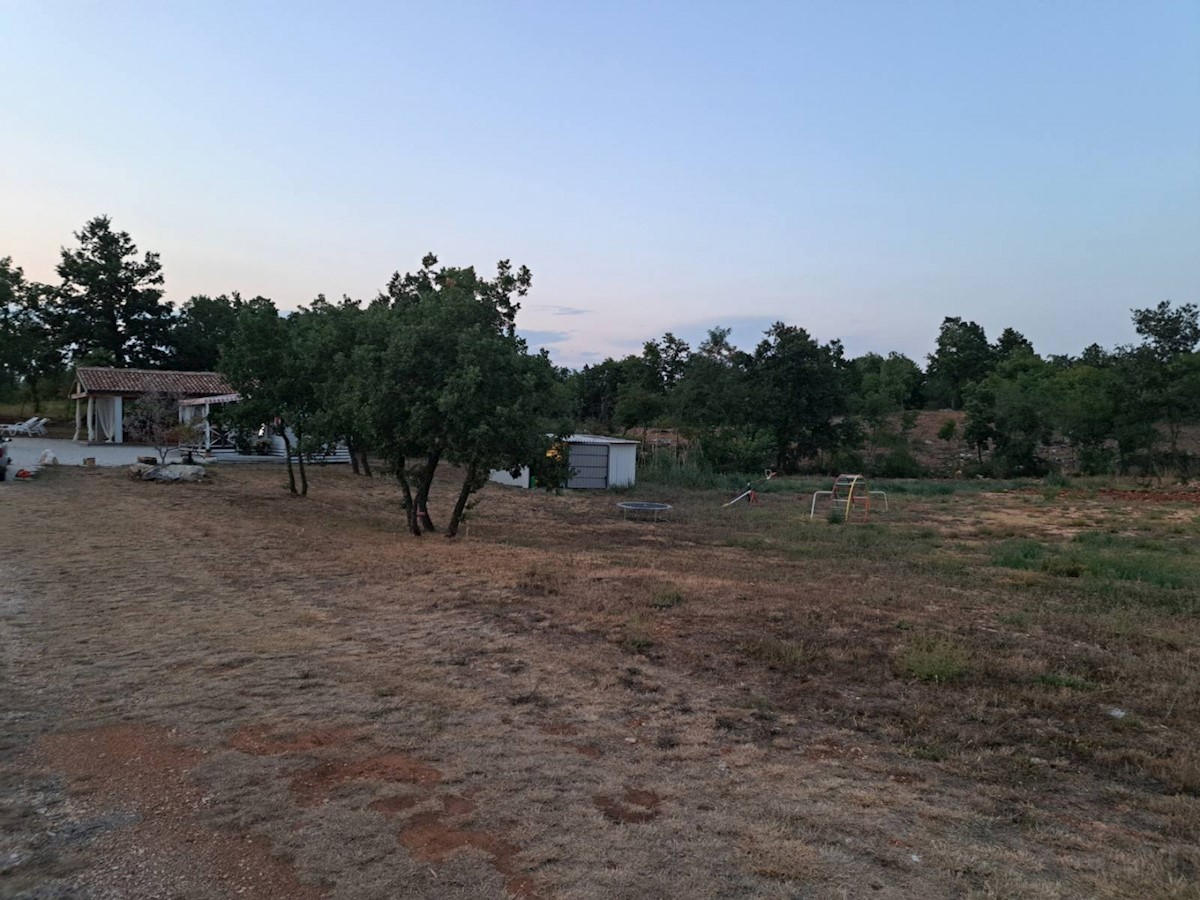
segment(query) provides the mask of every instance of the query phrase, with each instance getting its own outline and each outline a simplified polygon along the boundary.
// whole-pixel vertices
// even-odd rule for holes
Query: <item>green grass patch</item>
[[[1050,687],[1063,688],[1069,688],[1074,690],[1089,691],[1097,689],[1097,685],[1077,676],[1054,673],[1046,673],[1034,676],[1029,680],[1033,683]]]
[[[665,586],[657,589],[653,595],[649,604],[652,608],[661,610],[668,609],[678,606],[683,603],[684,598],[681,591],[677,587],[671,586]]]
[[[1043,572],[1049,575],[1064,578],[1082,578],[1102,582],[1135,582],[1155,588],[1174,591],[1187,589],[1200,590],[1200,569],[1193,560],[1195,552],[1187,541],[1170,541],[1142,536],[1132,536],[1097,531],[1078,534],[1068,543],[1052,545],[1029,539],[1006,540],[991,550],[991,564],[1000,567]]]
[[[902,652],[898,660],[898,669],[905,675],[924,681],[936,683],[946,683],[963,677],[970,671],[970,654],[967,649],[949,639],[933,637],[922,637],[914,640]]]
[[[746,656],[764,664],[771,668],[783,671],[793,671],[804,665],[808,655],[803,645],[793,642],[769,638],[754,638],[738,645],[738,650]]]

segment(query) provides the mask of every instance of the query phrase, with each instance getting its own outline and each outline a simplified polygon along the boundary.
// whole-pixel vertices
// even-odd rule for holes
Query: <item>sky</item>
[[[501,257],[531,267],[535,281],[517,322],[531,343],[570,367],[632,352],[669,330],[696,343],[716,324],[733,327],[732,342],[750,349],[773,320],[803,326],[821,340],[842,339],[849,353],[901,351],[919,359],[931,350],[944,315],[974,319],[994,338],[1007,325],[1024,332],[1042,353],[1075,353],[1094,341],[1107,346],[1134,341],[1128,310],[1160,302],[1200,302],[1200,2],[754,2],[252,2],[0,1],[0,250],[36,280],[53,282],[60,250],[93,215],[106,214],[143,249],[160,252],[170,301],[239,290],[293,309],[318,295],[373,298],[393,271],[416,269],[424,253],[489,272]]]

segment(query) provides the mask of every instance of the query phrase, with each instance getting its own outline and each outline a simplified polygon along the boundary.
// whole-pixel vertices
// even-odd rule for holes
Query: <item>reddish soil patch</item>
[[[350,781],[374,781],[392,783],[432,784],[441,781],[441,772],[403,754],[393,753],[351,762],[326,762],[296,776],[292,782],[292,788],[302,805],[315,805],[337,787]]]
[[[619,800],[607,795],[596,795],[593,802],[606,818],[618,823],[644,823],[659,817],[658,809],[663,799],[652,791],[636,789],[627,789]]]
[[[515,857],[521,848],[486,832],[447,825],[441,821],[441,813],[431,812],[415,815],[398,835],[399,842],[418,860],[426,862],[441,862],[456,853],[475,849],[489,856],[493,868],[506,878],[506,888],[510,894],[523,898],[536,897],[535,882],[531,877],[521,874]]]
[[[572,744],[571,748],[577,752],[592,759],[597,759],[603,756],[603,751],[595,746],[584,744]]]
[[[573,726],[564,724],[547,723],[539,726],[539,730],[542,734],[554,736],[574,736],[578,734],[578,730]]]
[[[408,795],[390,796],[371,802],[367,807],[388,816],[392,816],[416,806],[424,798],[420,795]]]
[[[209,893],[215,889],[224,895],[306,900],[323,897],[325,891],[299,881],[291,866],[271,852],[270,844],[261,838],[209,829],[196,822],[196,812],[203,804],[201,790],[187,776],[203,755],[180,744],[170,731],[151,726],[117,725],[90,730],[50,735],[40,740],[35,751],[46,768],[65,774],[71,790],[87,798],[84,802],[105,810],[134,809],[141,817],[138,824],[103,837],[110,863],[106,873],[121,897],[149,890],[153,896],[189,896]]]
[[[1200,491],[1190,489],[1169,491],[1130,490],[1104,489],[1098,492],[1102,497],[1124,500],[1130,500],[1138,502],[1162,503],[1177,502],[1195,504],[1200,504]]]
[[[266,756],[308,752],[345,746],[362,734],[362,730],[353,728],[329,728],[303,732],[293,732],[263,725],[245,727],[236,732],[227,742],[230,747],[245,753],[258,756]]]
[[[474,801],[464,796],[456,795],[451,794],[442,798],[443,811],[445,815],[451,816],[468,815],[474,812],[477,808]]]

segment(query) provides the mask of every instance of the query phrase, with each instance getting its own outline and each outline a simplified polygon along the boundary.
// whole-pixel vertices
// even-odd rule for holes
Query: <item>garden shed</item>
[[[76,400],[75,430],[73,440],[79,441],[85,423],[88,443],[124,443],[125,403],[151,393],[162,393],[181,399],[232,394],[232,389],[223,376],[214,372],[193,372],[85,366],[76,368],[74,387],[69,397]]]
[[[564,439],[568,455],[568,465],[574,471],[566,486],[571,489],[604,489],[616,487],[630,487],[635,485],[638,441],[587,434],[574,434]],[[523,467],[516,476],[506,470],[494,470],[489,477],[494,482],[526,488],[532,487],[530,467]]]

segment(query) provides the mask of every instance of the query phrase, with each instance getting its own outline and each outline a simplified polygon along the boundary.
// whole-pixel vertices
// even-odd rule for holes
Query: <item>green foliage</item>
[[[937,432],[937,437],[942,440],[947,441],[953,440],[957,435],[957,421],[953,419],[946,419],[939,428]]]
[[[322,359],[314,346],[309,322],[296,315],[285,318],[278,313],[272,301],[258,296],[239,309],[235,328],[219,360],[219,368],[242,398],[226,412],[229,422],[245,431],[255,431],[267,425],[284,440],[287,456],[288,485],[290,493],[306,495],[308,487],[303,455],[298,445],[308,437],[308,425],[318,411],[314,371],[322,365]],[[299,464],[300,483],[298,488],[292,462],[294,456]]]
[[[1097,532],[1085,532],[1078,535],[1068,544],[1053,545],[1026,539],[1008,540],[993,549],[990,556],[995,566],[1039,572],[1052,576],[1071,579],[1082,578],[1091,583],[1139,583],[1151,588],[1173,591],[1200,590],[1200,571],[1195,564],[1181,560],[1178,549],[1162,543],[1141,538]]]
[[[35,412],[41,409],[44,385],[55,380],[64,371],[53,326],[53,292],[48,287],[26,279],[21,268],[13,264],[10,257],[0,258],[0,388],[14,389],[19,383],[26,387]]]
[[[989,344],[984,329],[975,322],[965,321],[958,317],[948,317],[943,320],[939,333],[936,351],[929,357],[927,397],[936,405],[957,409],[962,408],[967,387],[985,378],[993,366],[995,359],[994,349]]]
[[[684,599],[681,591],[676,586],[664,586],[655,590],[650,602],[650,606],[655,609],[668,609],[682,604]]]
[[[128,233],[114,231],[108,216],[98,216],[88,222],[75,236],[80,243],[77,249],[62,248],[62,257],[57,269],[62,284],[56,289],[51,321],[59,344],[73,359],[80,360],[98,353],[118,366],[151,366],[163,363],[169,355],[171,317],[169,305],[163,302],[161,265],[158,254],[149,251],[139,261],[136,247]]]
[[[946,683],[963,677],[970,671],[970,654],[967,649],[947,638],[933,637],[919,637],[912,641],[902,652],[898,660],[898,669],[902,674],[924,681],[936,683]]]
[[[170,338],[171,352],[169,363],[172,368],[187,371],[214,371],[217,367],[221,352],[229,341],[237,325],[238,314],[244,303],[237,291],[232,294],[213,297],[202,295],[194,296],[185,302],[172,323]]]
[[[993,461],[998,474],[1004,476],[1040,474],[1046,467],[1038,455],[1040,449],[1050,438],[1053,432],[1052,404],[1046,403],[1053,381],[1053,371],[1037,356],[1027,353],[1013,356],[1002,362],[983,380],[967,387],[965,391],[967,419],[964,435],[981,453],[989,441],[993,446]]]
[[[1073,690],[1088,691],[1096,690],[1098,685],[1077,676],[1053,673],[1044,673],[1031,677],[1031,682],[1049,687],[1066,688]]]

